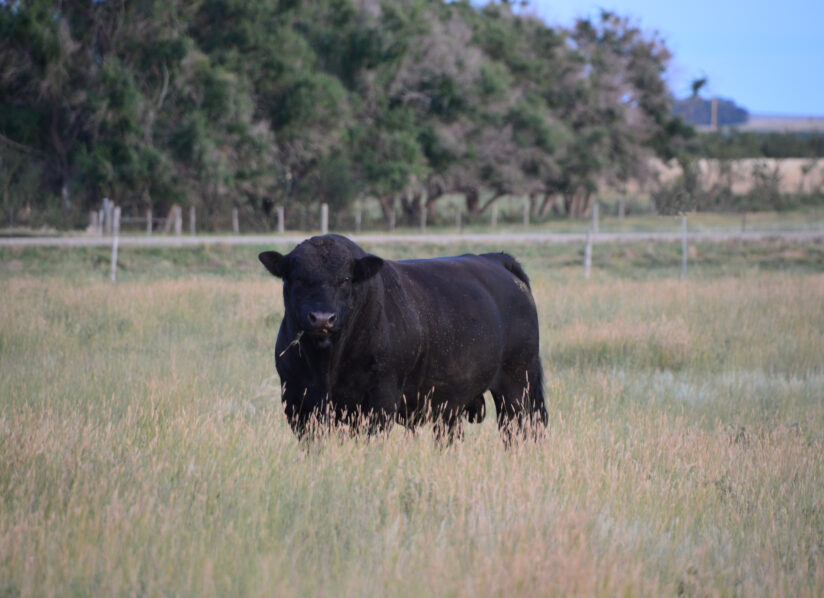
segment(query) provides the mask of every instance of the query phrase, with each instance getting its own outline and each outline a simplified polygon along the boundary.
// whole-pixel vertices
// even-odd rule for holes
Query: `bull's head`
[[[329,348],[347,326],[347,319],[358,304],[364,283],[375,275],[383,265],[383,260],[377,256],[366,254],[356,245],[341,237],[327,236],[314,238],[302,243],[286,256],[272,250],[259,254],[260,260],[270,273],[283,280],[283,293],[286,316],[320,348]]]

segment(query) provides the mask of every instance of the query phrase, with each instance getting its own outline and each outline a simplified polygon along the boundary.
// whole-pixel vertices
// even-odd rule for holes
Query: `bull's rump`
[[[526,362],[538,354],[538,322],[534,303],[526,283],[507,268],[504,260],[476,255],[467,255],[450,258],[402,261],[392,264],[418,317],[421,335],[421,359],[405,384],[405,393],[426,393],[434,389],[436,395],[446,400],[464,401],[491,388],[505,362]]]

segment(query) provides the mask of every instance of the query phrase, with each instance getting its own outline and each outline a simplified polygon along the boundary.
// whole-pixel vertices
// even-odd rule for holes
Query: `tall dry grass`
[[[617,595],[823,595],[824,583],[824,276],[765,274],[687,282],[559,281],[531,270],[539,310],[550,407],[550,429],[543,443],[505,450],[491,420],[467,428],[465,440],[443,450],[427,434],[409,435],[396,428],[386,440],[325,440],[305,450],[297,445],[282,416],[271,356],[281,307],[277,283],[197,278],[116,285],[12,278],[0,283],[0,596],[57,595]]]

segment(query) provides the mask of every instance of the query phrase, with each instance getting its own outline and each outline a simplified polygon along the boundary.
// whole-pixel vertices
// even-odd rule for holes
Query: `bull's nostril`
[[[317,328],[325,328],[333,326],[337,319],[336,314],[330,312],[316,311],[307,313],[307,320],[310,326]]]

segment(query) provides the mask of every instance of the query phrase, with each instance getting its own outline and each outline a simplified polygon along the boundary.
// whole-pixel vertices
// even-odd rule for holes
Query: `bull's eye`
[[[339,287],[342,287],[350,283],[352,278],[348,277],[343,278],[338,284]]]

